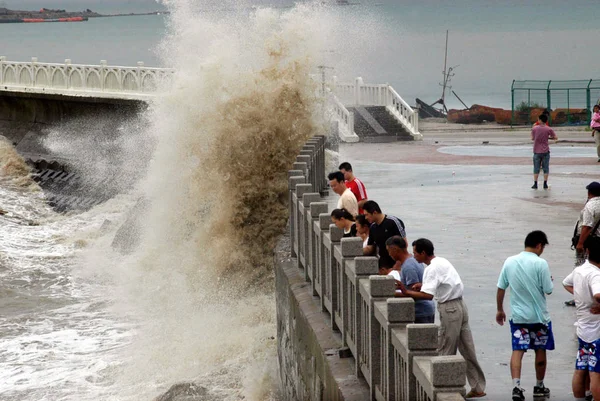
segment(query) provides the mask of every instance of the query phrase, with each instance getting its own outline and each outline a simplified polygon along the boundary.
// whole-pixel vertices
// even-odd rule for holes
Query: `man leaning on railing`
[[[462,298],[464,286],[458,273],[451,263],[444,258],[435,256],[433,243],[429,239],[422,238],[412,242],[414,258],[419,262],[428,266],[424,269],[422,288],[409,289],[402,283],[398,284],[401,291],[416,300],[424,299],[429,300],[435,299],[438,303],[438,307],[440,319],[440,340],[439,351],[440,355],[455,355],[458,350],[467,363],[467,379],[471,388],[465,398],[477,398],[485,396],[486,379],[477,359],[473,338],[469,324],[467,307]]]

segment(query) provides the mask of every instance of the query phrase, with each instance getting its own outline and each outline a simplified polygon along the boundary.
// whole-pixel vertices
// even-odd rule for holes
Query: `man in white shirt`
[[[576,307],[576,329],[579,342],[579,347],[572,384],[572,388],[575,399],[581,401],[592,398],[586,397],[585,384],[588,373],[590,378],[590,388],[593,399],[600,400],[600,352],[600,298],[600,237],[589,237],[583,245],[588,254],[588,260],[582,265],[576,268],[563,282],[565,289],[574,295]]]
[[[336,172],[331,172],[328,176],[330,187],[334,192],[340,196],[337,205],[337,209],[344,209],[348,211],[352,216],[356,216],[358,213],[358,203],[356,197],[350,189],[346,187],[344,176],[342,172],[338,171]]]
[[[486,379],[477,359],[473,338],[469,324],[467,307],[462,298],[464,286],[458,273],[448,260],[435,256],[433,243],[429,240],[422,238],[412,242],[414,258],[419,262],[428,266],[424,269],[423,282],[420,290],[415,286],[411,289],[406,288],[402,283],[398,285],[403,293],[415,299],[437,299],[440,319],[440,340],[439,351],[440,355],[455,355],[458,350],[467,363],[467,379],[471,388],[465,398],[477,398],[485,396]]]

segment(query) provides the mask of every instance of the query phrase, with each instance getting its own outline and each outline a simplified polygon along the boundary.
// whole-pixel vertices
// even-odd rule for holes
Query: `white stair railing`
[[[358,77],[353,84],[345,83],[338,83],[334,76],[333,83],[333,91],[338,100],[345,105],[366,106],[384,106],[391,115],[412,135],[415,140],[421,140],[422,136],[419,131],[418,111],[412,109],[404,99],[388,84],[365,84],[362,78]]]
[[[354,114],[347,109],[334,94],[327,89],[327,110],[331,113],[330,118],[338,123],[338,133],[342,141],[347,142],[358,142],[359,138],[354,129]]]

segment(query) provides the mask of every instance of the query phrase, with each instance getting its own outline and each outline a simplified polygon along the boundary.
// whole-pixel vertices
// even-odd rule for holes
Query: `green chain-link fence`
[[[546,109],[550,111],[550,122],[554,125],[583,125],[589,123],[591,116],[591,108],[596,104],[600,104],[600,80],[589,80],[543,81],[535,80],[513,81],[511,88],[512,104],[512,124],[529,124],[535,122],[538,116]]]

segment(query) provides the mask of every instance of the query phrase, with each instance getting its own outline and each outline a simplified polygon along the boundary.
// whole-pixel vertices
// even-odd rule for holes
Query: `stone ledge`
[[[369,389],[365,381],[356,377],[354,358],[340,358],[338,352],[331,352],[342,348],[341,335],[332,331],[328,316],[322,312],[318,298],[312,296],[310,287],[301,276],[294,259],[290,259],[288,254],[288,258],[276,258],[276,284],[278,335],[278,351],[283,394],[286,400],[311,401],[329,400],[334,401],[363,401],[369,399]]]

